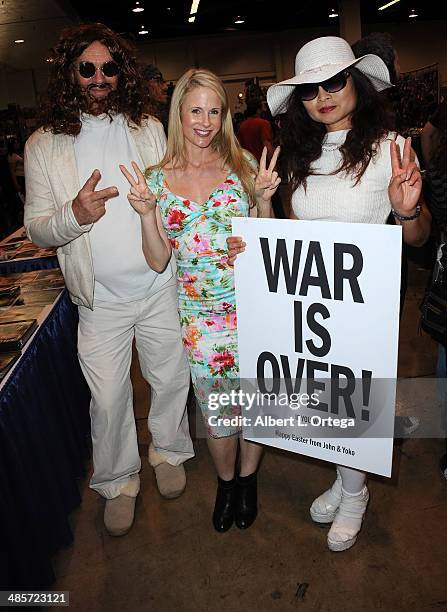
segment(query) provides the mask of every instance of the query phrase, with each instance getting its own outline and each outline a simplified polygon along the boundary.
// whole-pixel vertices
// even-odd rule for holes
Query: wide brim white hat
[[[389,72],[383,60],[377,55],[369,54],[356,58],[348,42],[341,38],[332,36],[316,38],[304,45],[296,55],[295,64],[295,76],[270,87],[267,92],[267,102],[273,116],[286,111],[290,96],[297,85],[311,83],[320,83],[334,76],[351,66],[355,67],[367,76],[376,90],[380,91],[394,86],[390,81]]]

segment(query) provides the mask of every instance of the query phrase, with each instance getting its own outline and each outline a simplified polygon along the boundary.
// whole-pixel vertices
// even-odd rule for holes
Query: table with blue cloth
[[[71,542],[72,538],[68,515],[81,502],[77,479],[83,476],[90,445],[89,401],[90,396],[77,359],[77,311],[65,289],[47,311],[37,331],[22,351],[22,356],[0,384],[0,590],[23,589],[42,589],[50,586],[54,579],[51,558],[55,551]]]
[[[26,238],[25,228],[21,227],[13,233],[0,242],[0,276],[16,273],[26,272],[44,269],[53,269],[59,267],[58,261],[54,249],[41,249]],[[15,250],[14,245],[18,245]]]

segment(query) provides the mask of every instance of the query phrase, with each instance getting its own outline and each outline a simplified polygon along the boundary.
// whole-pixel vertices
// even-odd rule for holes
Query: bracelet
[[[415,219],[419,217],[421,212],[422,205],[419,202],[416,206],[416,209],[414,214],[409,216],[405,216],[398,213],[392,208],[391,209],[393,216],[397,219],[401,221],[410,221]]]

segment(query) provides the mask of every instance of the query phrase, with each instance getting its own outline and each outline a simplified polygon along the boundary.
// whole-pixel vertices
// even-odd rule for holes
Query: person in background
[[[424,184],[427,201],[433,216],[437,248],[437,260],[434,265],[440,277],[438,281],[445,285],[447,281],[445,262],[445,254],[447,250],[447,105],[445,101],[439,105],[437,110],[424,127],[422,133],[422,149],[426,165],[425,183]],[[438,380],[438,394],[445,407],[444,416],[444,428],[447,417],[447,369],[446,346],[439,342],[438,347],[437,376]],[[447,438],[445,444],[445,451],[440,460],[440,468],[443,475],[447,480]]]
[[[398,54],[394,46],[393,37],[387,32],[373,32],[363,37],[352,45],[352,49],[356,58],[360,57],[367,54],[374,54],[380,57],[387,67],[389,74],[389,80],[394,86],[400,77],[401,69]]]
[[[240,125],[245,118],[243,113],[239,111],[234,113],[233,120],[233,129],[235,134],[237,134]]]
[[[10,138],[7,143],[7,147],[8,153],[7,158],[10,171],[11,179],[18,195],[24,204],[25,196],[25,186],[24,163],[23,157],[19,154],[20,150],[18,141],[14,138]]]
[[[265,148],[258,171],[256,160],[241,148],[234,134],[228,98],[224,86],[217,76],[205,69],[191,69],[179,78],[171,101],[167,153],[158,165],[146,171],[146,181],[135,163],[136,179],[126,168],[122,169],[131,186],[129,201],[142,218],[144,252],[149,266],[160,271],[166,266],[173,251],[177,260],[179,309],[184,345],[188,355],[196,398],[202,412],[208,432],[208,445],[218,476],[218,483],[213,518],[214,528],[221,533],[227,531],[235,521],[237,528],[249,528],[257,516],[257,471],[263,447],[242,439],[240,424],[218,422],[223,419],[240,415],[240,406],[219,405],[215,410],[209,406],[209,393],[218,393],[238,384],[239,368],[237,338],[234,270],[227,265],[226,238],[231,235],[231,218],[245,216],[271,217],[271,197],[280,182],[274,168],[279,150],[275,153],[267,168]],[[240,450],[240,467],[235,466],[239,446]]]
[[[430,230],[430,213],[419,204],[422,180],[418,167],[411,159],[411,139],[405,139],[390,130],[390,121],[381,91],[391,86],[388,71],[383,61],[372,53],[356,59],[351,48],[344,39],[330,36],[315,39],[303,46],[296,56],[294,77],[269,88],[266,98],[273,115],[283,112],[280,137],[282,174],[291,177],[293,219],[384,224],[391,211],[402,228],[403,240],[419,246],[428,238]],[[357,540],[369,499],[365,472],[338,464],[334,484],[313,502],[309,512],[314,522],[332,524],[327,537],[328,548],[333,551],[348,550]],[[228,238],[230,263],[246,247],[239,236]]]
[[[439,150],[440,141],[443,134],[447,133],[447,100],[445,99],[441,101],[441,102],[435,112],[426,123],[423,128],[421,134],[421,143],[423,158],[427,168],[430,164],[433,151]]]
[[[5,142],[4,154],[0,154],[0,237],[4,238],[23,225],[23,204],[11,175],[11,169],[7,157],[7,146]]]
[[[272,127],[269,121],[261,117],[262,111],[262,102],[258,99],[248,100],[245,118],[240,124],[236,135],[242,147],[251,153],[259,163],[264,147],[266,147],[268,161],[272,157],[274,149],[273,144],[273,136]]]
[[[390,77],[390,82],[394,87],[384,90],[381,94],[388,103],[393,120],[393,127],[396,131],[403,124],[402,115],[402,94],[399,86],[399,82],[401,78],[401,68],[398,53],[394,45],[394,41],[392,35],[387,32],[373,32],[363,37],[352,45],[352,49],[356,58],[368,54],[374,54],[380,57],[387,67]]]
[[[164,130],[166,135],[168,128],[169,105],[168,90],[168,85],[165,81],[161,72],[154,64],[149,64],[142,67],[141,72],[147,100],[145,111],[160,120],[163,125]]]
[[[25,147],[25,170],[27,186],[24,226],[31,241],[42,247],[55,247],[68,290],[79,311],[78,352],[81,367],[91,392],[90,416],[93,451],[93,472],[89,486],[105,498],[104,523],[110,535],[117,536],[127,533],[133,523],[136,498],[139,492],[141,463],[134,415],[130,369],[134,337],[143,375],[151,387],[149,463],[153,466],[159,491],[166,498],[178,497],[187,485],[183,463],[194,455],[188,425],[186,406],[190,376],[181,340],[173,262],[169,262],[162,274],[148,267],[143,253],[141,218],[130,206],[124,194],[127,184],[118,167],[136,159],[142,166],[155,164],[164,156],[166,140],[161,123],[143,114],[142,87],[133,51],[123,39],[102,24],[87,24],[64,31],[55,49],[48,88],[48,103],[44,110],[43,127],[32,134]]]

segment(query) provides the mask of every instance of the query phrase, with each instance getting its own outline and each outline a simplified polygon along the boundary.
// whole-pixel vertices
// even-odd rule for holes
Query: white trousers
[[[133,392],[130,377],[133,337],[136,342],[142,374],[151,387],[151,401],[148,422],[155,451],[172,465],[178,465],[194,456],[192,443],[189,432],[186,404],[190,380],[190,371],[182,343],[177,306],[178,301],[176,285],[169,284],[150,297],[137,301],[125,303],[97,302],[92,310],[79,305],[78,354],[81,367],[91,392],[90,412],[94,471],[89,486],[108,499],[116,497],[124,487],[137,494],[139,486],[138,472],[141,468],[133,406]]]

